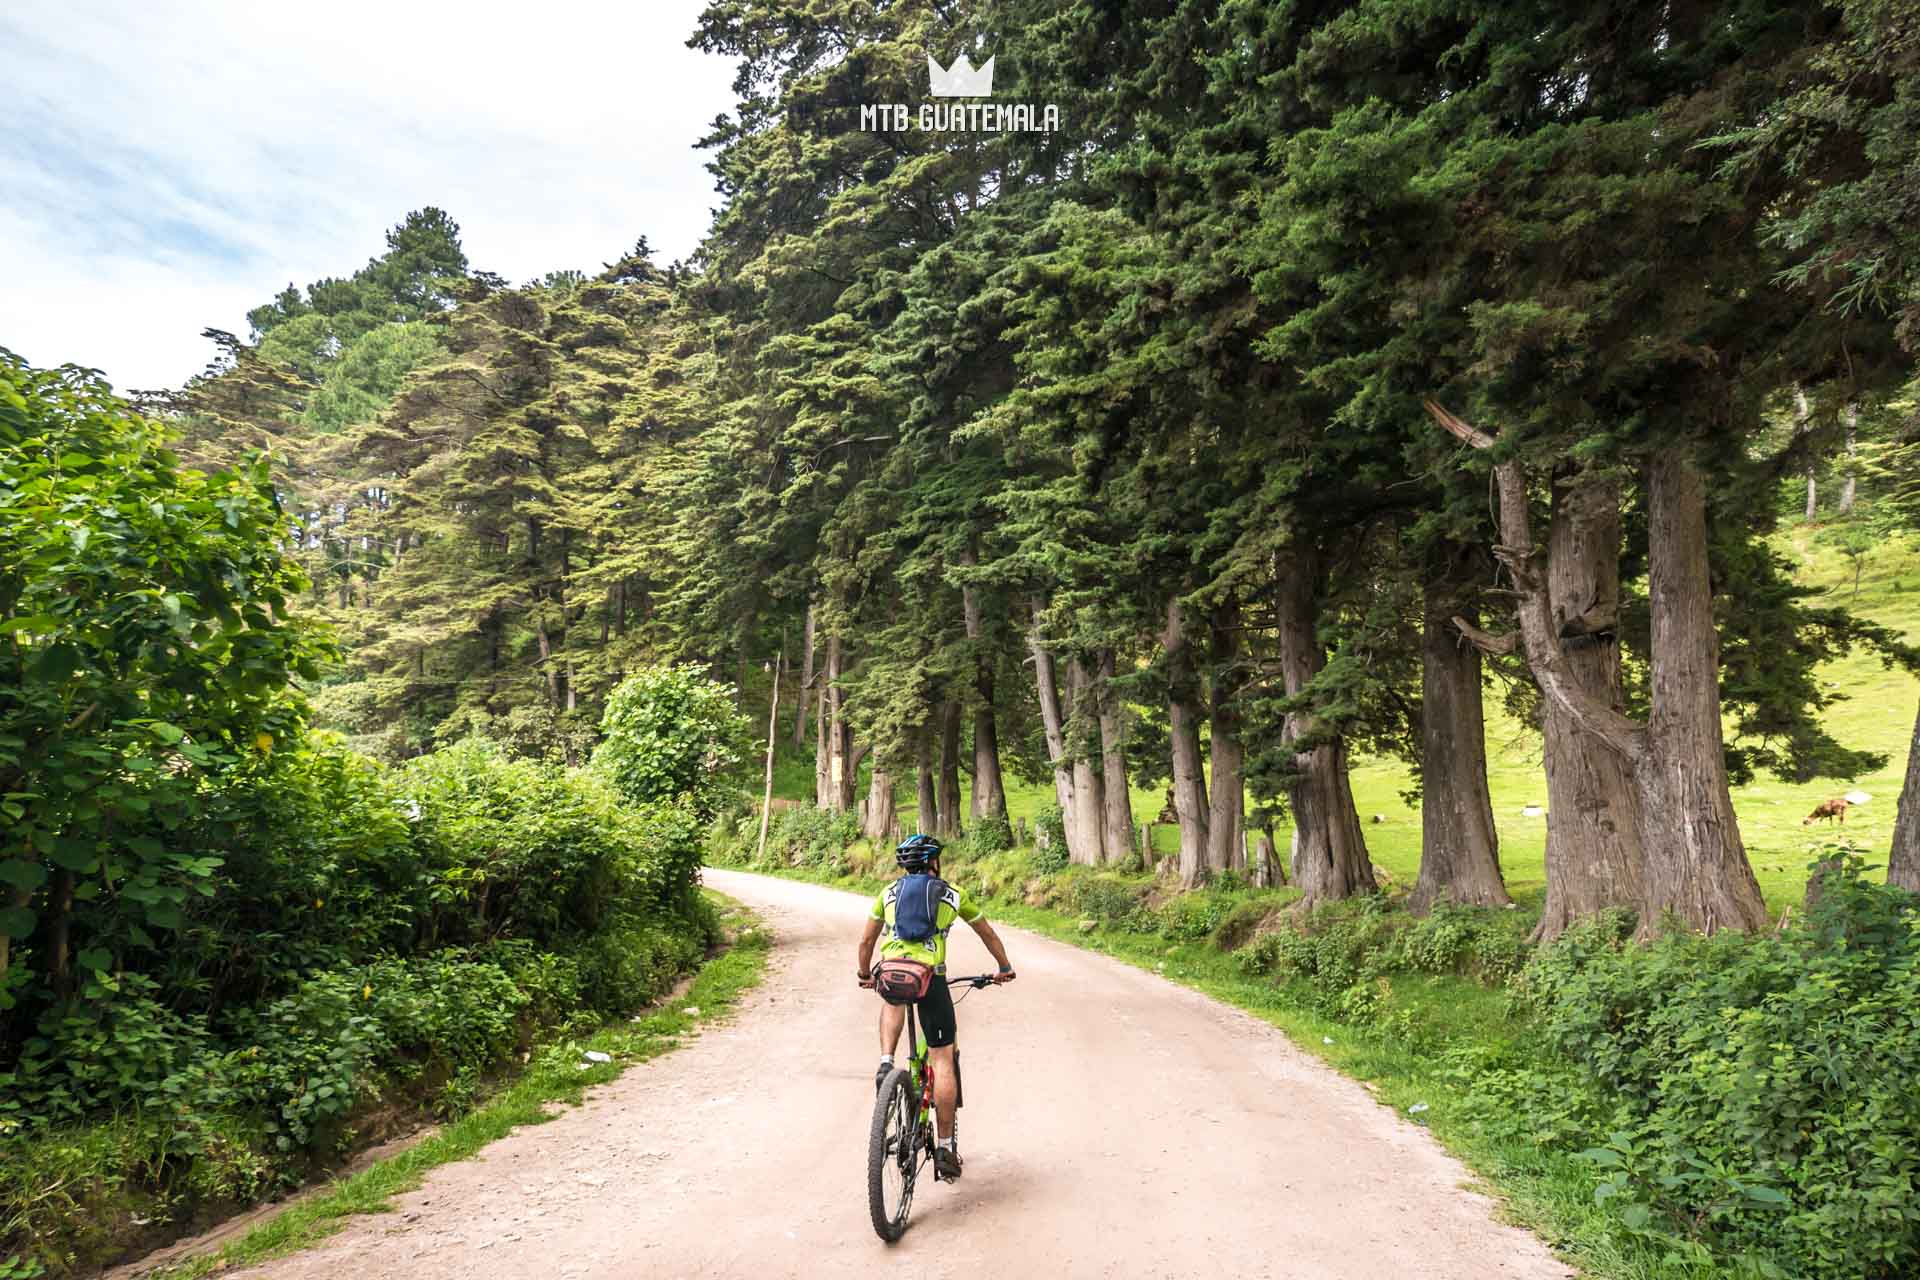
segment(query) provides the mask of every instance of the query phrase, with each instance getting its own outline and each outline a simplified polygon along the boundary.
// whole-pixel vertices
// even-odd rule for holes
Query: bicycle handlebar
[[[944,979],[950,987],[965,985],[975,989],[979,989],[998,984],[996,980],[1002,977],[1010,981],[1017,975],[1011,971],[1003,975],[997,974],[982,974],[959,977],[952,977]],[[874,986],[873,978],[860,979],[856,976],[859,987],[871,990]]]
[[[1015,973],[1009,972],[1003,975],[989,974],[982,974],[946,979],[949,986],[957,986],[964,985],[979,989],[996,984],[996,980],[999,976],[1010,980],[1015,977]]]

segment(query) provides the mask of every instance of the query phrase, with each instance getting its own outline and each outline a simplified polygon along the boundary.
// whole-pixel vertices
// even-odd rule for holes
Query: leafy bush
[[[627,677],[609,696],[601,727],[604,738],[593,754],[593,768],[611,781],[628,800],[642,805],[683,801],[705,822],[725,806],[737,789],[751,734],[747,719],[736,708],[732,687],[703,678],[693,666],[651,668]]]
[[[1365,1023],[1382,1008],[1377,980],[1399,974],[1456,975],[1502,985],[1522,971],[1534,952],[1526,936],[1532,922],[1516,913],[1439,905],[1428,917],[1415,918],[1390,910],[1385,898],[1375,895],[1351,901],[1325,904],[1306,916],[1256,936],[1236,953],[1243,971],[1297,984],[1306,1005],[1329,1015]],[[1209,921],[1218,922],[1211,935],[1227,946],[1243,932],[1246,922],[1228,896],[1182,895],[1213,902],[1212,907],[1166,905],[1170,929],[1179,936],[1200,937]],[[1247,898],[1247,911],[1259,910],[1263,919],[1272,915],[1271,899]]]
[[[1057,803],[1041,808],[1035,819],[1036,850],[1032,859],[1036,874],[1052,874],[1065,869],[1069,864],[1070,858],[1065,833],[1065,815]]]
[[[774,867],[807,867],[821,869],[837,876],[848,872],[847,850],[861,836],[856,814],[805,806],[776,811],[770,819],[763,865]],[[731,859],[743,865],[751,864],[758,838],[758,825],[744,827],[730,852]]]
[[[1857,856],[1828,876],[1819,902],[1801,926],[1776,935],[1675,936],[1644,946],[1619,946],[1598,927],[1574,932],[1542,954],[1527,976],[1527,990],[1555,1046],[1613,1092],[1626,1108],[1610,1141],[1589,1154],[1605,1175],[1601,1193],[1619,1205],[1627,1224],[1693,1251],[1763,1260],[1780,1274],[1813,1277],[1913,1275],[1920,1269],[1920,1016],[1920,904],[1911,894],[1863,880]]]
[[[208,474],[179,466],[164,427],[134,413],[89,372],[37,371],[0,350],[0,682],[0,813],[10,848],[0,860],[0,1066],[10,1062],[43,1019],[63,1020],[73,1002],[112,997],[105,975],[127,971],[129,951],[145,962],[165,952],[194,900],[207,894],[222,857],[192,837],[196,804],[210,776],[267,754],[299,735],[304,707],[287,684],[296,673],[312,679],[326,647],[313,627],[285,620],[286,604],[306,583],[286,551],[286,527],[264,459]]]
[[[703,827],[686,805],[632,806],[602,780],[470,742],[394,771],[346,752],[322,736],[205,779],[190,839],[225,855],[184,910],[172,947],[134,942],[118,952],[119,972],[93,968],[75,998],[47,1005],[0,1074],[0,1257],[25,1244],[36,1259],[87,1255],[114,1235],[80,1228],[103,1213],[164,1219],[213,1200],[251,1200],[293,1184],[331,1156],[372,1104],[393,1095],[449,1113],[473,1101],[480,1081],[540,1026],[618,1013],[658,995],[699,958],[716,931],[711,911],[695,891]],[[119,1166],[79,1170],[58,1151],[111,1152]]]
[[[1194,941],[1207,938],[1221,926],[1230,905],[1219,893],[1188,893],[1175,895],[1163,904],[1157,913],[1158,928],[1162,935],[1175,941]]]
[[[1003,817],[991,816],[979,819],[971,831],[966,834],[964,841],[966,856],[986,856],[1011,850],[1014,846],[1013,830],[1010,823]]]
[[[1098,920],[1111,926],[1133,930],[1150,929],[1152,917],[1144,910],[1144,893],[1116,877],[1081,871],[1069,877],[1064,886],[1064,903],[1069,911],[1082,917]]]

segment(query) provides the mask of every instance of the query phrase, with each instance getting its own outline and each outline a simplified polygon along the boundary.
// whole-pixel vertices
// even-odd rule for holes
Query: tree
[[[89,373],[75,369],[36,370],[0,350],[0,702],[0,805],[10,829],[0,872],[0,1008],[38,1012],[57,1000],[103,996],[105,979],[132,950],[152,956],[183,923],[182,906],[205,887],[221,857],[178,836],[194,817],[197,793],[208,776],[233,763],[265,756],[300,733],[305,706],[286,686],[294,675],[313,678],[326,646],[308,625],[287,620],[289,602],[305,583],[284,549],[289,528],[259,458],[236,470],[204,473],[181,467],[163,427],[132,412]]]
[[[737,796],[744,766],[749,759],[750,724],[735,706],[734,689],[702,677],[694,667],[656,667],[629,675],[609,696],[601,725],[603,737],[592,758],[592,768],[612,782],[629,801],[637,805],[684,804],[705,821]]]

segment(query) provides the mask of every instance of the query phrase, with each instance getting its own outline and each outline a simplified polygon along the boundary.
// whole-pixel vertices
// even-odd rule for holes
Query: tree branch
[[[1516,603],[1522,652],[1543,695],[1565,710],[1578,725],[1631,764],[1645,755],[1646,729],[1585,688],[1571,673],[1553,619],[1550,598],[1543,579],[1533,568],[1533,547],[1526,473],[1520,461],[1510,458],[1493,464],[1498,493],[1499,541],[1492,550],[1510,572],[1518,592]],[[1430,399],[1422,404],[1440,427],[1476,449],[1492,449],[1496,437],[1465,422]]]
[[[1518,645],[1520,637],[1515,631],[1495,635],[1481,629],[1464,617],[1456,615],[1451,619],[1457,630],[1478,649],[1490,655],[1499,656],[1512,653]]]

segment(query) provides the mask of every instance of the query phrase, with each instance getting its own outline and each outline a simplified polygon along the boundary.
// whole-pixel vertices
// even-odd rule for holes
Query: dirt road
[[[1421,1129],[1375,1103],[1361,1087],[1305,1056],[1268,1025],[1129,966],[1015,930],[1002,930],[1020,977],[1008,987],[969,994],[959,1009],[967,1104],[959,1116],[965,1179],[921,1188],[908,1236],[890,1248],[873,1236],[865,1204],[864,1153],[873,1095],[876,999],[853,984],[853,950],[866,901],[815,886],[715,870],[708,883],[762,911],[778,940],[765,984],[746,998],[737,1017],[677,1052],[637,1067],[552,1123],[514,1133],[470,1161],[442,1167],[387,1215],[362,1217],[315,1249],[243,1274],[250,1276],[518,1280],[535,1277],[871,1276],[893,1265],[922,1277],[1165,1277],[1410,1278],[1567,1277],[1535,1237],[1494,1220],[1490,1202],[1461,1188],[1469,1175]],[[963,925],[953,934],[953,972],[990,968],[985,951]]]

